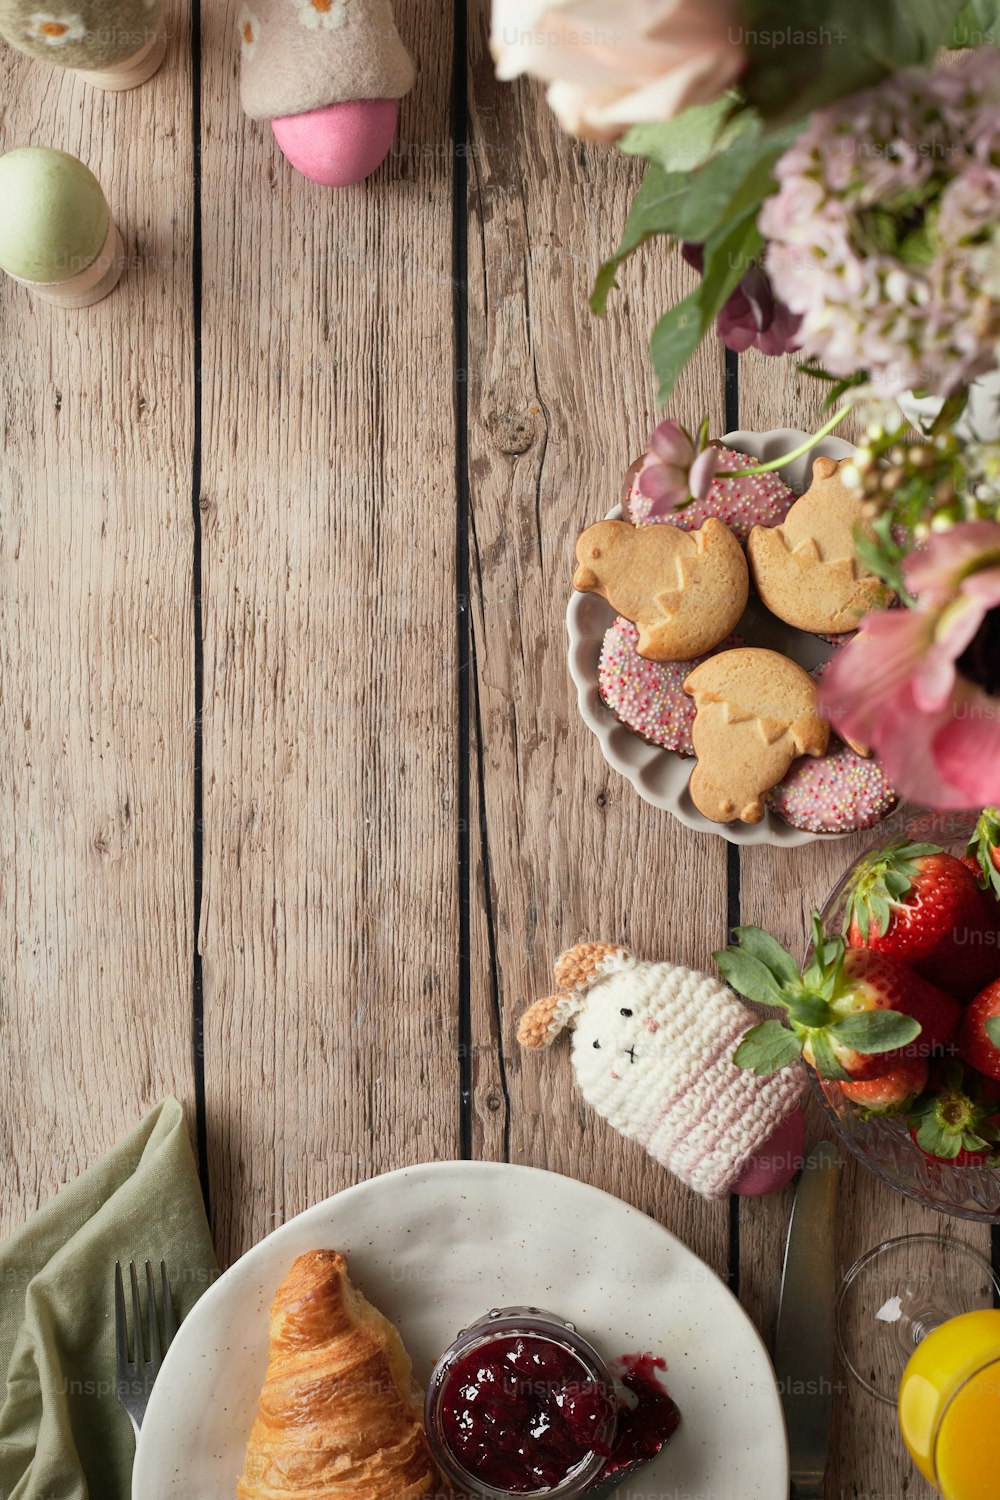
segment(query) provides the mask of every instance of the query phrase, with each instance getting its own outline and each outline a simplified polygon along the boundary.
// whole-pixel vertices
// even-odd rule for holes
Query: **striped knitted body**
[[[727,1196],[798,1106],[805,1085],[802,1067],[787,1068],[765,1079],[735,1066],[731,1059],[739,1040],[756,1019],[720,980],[676,965],[640,961],[622,950],[594,947],[572,951],[587,956],[585,977],[573,979],[576,992],[538,1002],[522,1021],[520,1039],[528,1046],[547,1046],[566,1025],[573,1025],[572,1058],[580,1087],[587,1101],[622,1134],[641,1143],[651,1155],[696,1191],[711,1199]],[[792,1163],[783,1180],[793,1175]]]

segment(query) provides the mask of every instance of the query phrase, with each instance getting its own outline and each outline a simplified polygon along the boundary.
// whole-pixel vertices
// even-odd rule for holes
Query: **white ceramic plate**
[[[598,668],[604,635],[616,614],[598,595],[573,592],[567,611],[570,674],[577,689],[579,712],[599,741],[605,759],[612,768],[627,778],[644,800],[698,831],[719,835],[736,844],[768,844],[791,847],[845,835],[815,834],[795,829],[768,810],[761,824],[717,824],[705,818],[695,807],[687,790],[694,760],[646,743],[619,721],[604,704],[598,689]],[[818,638],[789,627],[765,610],[753,597],[736,631],[748,644],[778,650],[810,670],[829,657],[831,648]],[[799,447],[810,436],[804,432],[785,429],[756,434],[740,431],[728,433],[720,440],[727,446],[764,461]],[[809,454],[782,467],[778,472],[797,496],[807,488],[813,459],[819,455],[841,459],[856,451],[853,445],[832,436],[821,441]],[[610,511],[610,518],[621,518],[621,508]]]
[[[644,1473],[636,1491],[651,1500],[775,1500],[788,1494],[787,1447],[778,1391],[766,1351],[747,1315],[716,1275],[663,1227],[618,1199],[569,1178],[525,1167],[483,1163],[447,1162],[406,1168],[346,1190],[284,1225],[246,1255],[207,1292],[182,1325],[156,1383],[138,1444],[133,1483],[133,1500],[232,1500],[265,1369],[268,1309],[275,1291],[297,1255],[318,1247],[339,1248],[366,1295],[398,1325],[422,1382],[459,1329],[495,1305],[536,1305],[570,1318],[606,1357],[650,1349],[667,1359],[669,1388],[682,1411],[682,1424],[673,1441]]]

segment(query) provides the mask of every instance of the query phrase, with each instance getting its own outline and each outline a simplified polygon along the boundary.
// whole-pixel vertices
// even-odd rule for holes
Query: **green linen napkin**
[[[218,1272],[187,1128],[179,1101],[169,1097],[109,1153],[60,1192],[0,1248],[0,1500],[130,1500],[134,1445],[133,1430],[115,1395],[115,1332],[113,1278],[115,1261],[166,1262],[178,1315],[183,1318]]]

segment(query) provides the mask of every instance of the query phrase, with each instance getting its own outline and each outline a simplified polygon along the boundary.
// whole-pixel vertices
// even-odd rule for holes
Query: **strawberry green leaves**
[[[978,867],[980,882],[1000,901],[1000,811],[993,806],[983,810],[978,818],[974,832],[966,848],[966,856],[975,861]]]
[[[922,1028],[916,1019],[890,1008],[859,1008],[857,997],[843,971],[845,947],[843,937],[827,938],[818,912],[813,915],[813,956],[801,975],[794,959],[772,936],[755,927],[734,928],[735,945],[713,955],[725,980],[739,993],[756,1003],[785,1010],[788,1025],[772,1019],[748,1031],[734,1054],[735,1064],[766,1077],[804,1054],[823,1078],[844,1082],[853,1076],[849,1068],[855,1056],[867,1057],[898,1051],[916,1040]]]
[[[850,1015],[828,1028],[828,1034],[843,1046],[867,1055],[879,1055],[906,1047],[920,1035],[921,1027],[913,1018],[892,1010],[874,1010]]]
[[[779,1020],[770,1020],[750,1029],[744,1036],[734,1055],[735,1066],[751,1071],[760,1076],[767,1076],[793,1063],[801,1056],[802,1042]]]
[[[897,840],[859,863],[852,877],[845,916],[845,928],[856,924],[864,942],[868,942],[873,928],[880,934],[885,934],[891,923],[894,908],[901,905],[919,874],[919,860],[943,852],[937,845]]]
[[[948,1064],[943,1069],[939,1084],[934,1093],[910,1112],[907,1123],[918,1145],[927,1153],[937,1158],[953,1162],[968,1155],[980,1159],[1000,1155],[1000,1126],[996,1114],[996,1102],[983,1097],[982,1087],[973,1074],[965,1072],[959,1064]]]

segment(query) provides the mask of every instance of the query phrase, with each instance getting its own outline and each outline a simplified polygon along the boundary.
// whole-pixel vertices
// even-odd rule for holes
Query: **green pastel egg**
[[[21,278],[46,284],[68,280],[90,265],[104,244],[109,224],[109,210],[99,182],[83,163],[67,153],[46,147],[22,147],[0,156],[0,201],[5,207],[0,219],[0,267]]]

